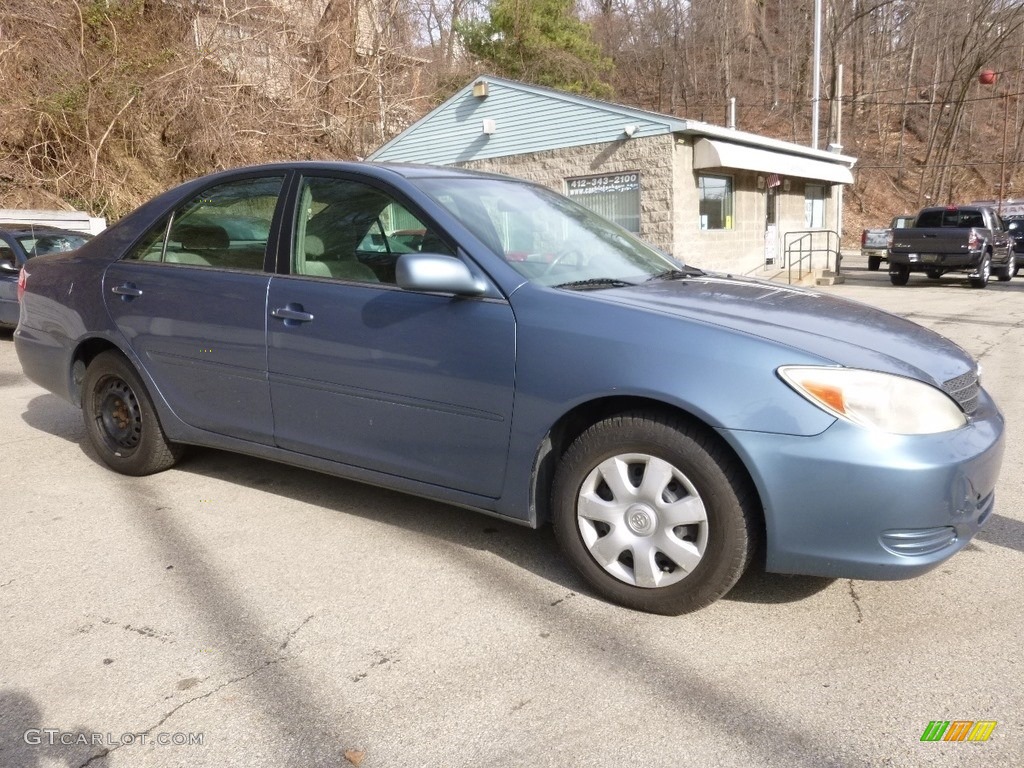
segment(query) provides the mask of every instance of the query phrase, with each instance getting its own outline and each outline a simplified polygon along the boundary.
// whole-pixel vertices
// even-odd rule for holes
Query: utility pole
[[[822,0],[815,0],[814,5],[813,65],[812,108],[812,148],[819,149],[819,121],[821,38],[822,10]]]

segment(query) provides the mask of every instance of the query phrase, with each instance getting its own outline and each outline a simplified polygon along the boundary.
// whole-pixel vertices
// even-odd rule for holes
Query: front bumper
[[[1004,418],[984,391],[969,424],[960,430],[933,435],[905,436],[874,433],[839,420],[818,436],[808,437],[724,430],[720,431],[745,461],[760,492],[765,514],[767,541],[767,570],[774,572],[857,579],[907,579],[932,569],[963,548],[986,521],[994,506],[994,492],[1004,449]]]

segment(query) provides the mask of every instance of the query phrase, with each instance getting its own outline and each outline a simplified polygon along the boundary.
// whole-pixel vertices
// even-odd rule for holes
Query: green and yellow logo
[[[938,741],[988,741],[998,721],[968,721],[930,721],[919,740],[933,742]]]

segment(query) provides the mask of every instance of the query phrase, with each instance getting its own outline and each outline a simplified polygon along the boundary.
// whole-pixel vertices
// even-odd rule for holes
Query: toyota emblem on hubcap
[[[626,517],[627,526],[637,535],[645,535],[650,533],[654,530],[655,524],[655,518],[652,512],[647,508],[640,506],[636,506],[629,510]]]

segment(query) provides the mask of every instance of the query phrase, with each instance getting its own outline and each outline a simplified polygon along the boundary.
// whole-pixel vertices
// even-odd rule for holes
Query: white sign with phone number
[[[567,183],[569,196],[580,196],[601,193],[634,191],[639,189],[639,173],[621,173],[582,178],[569,179]]]

